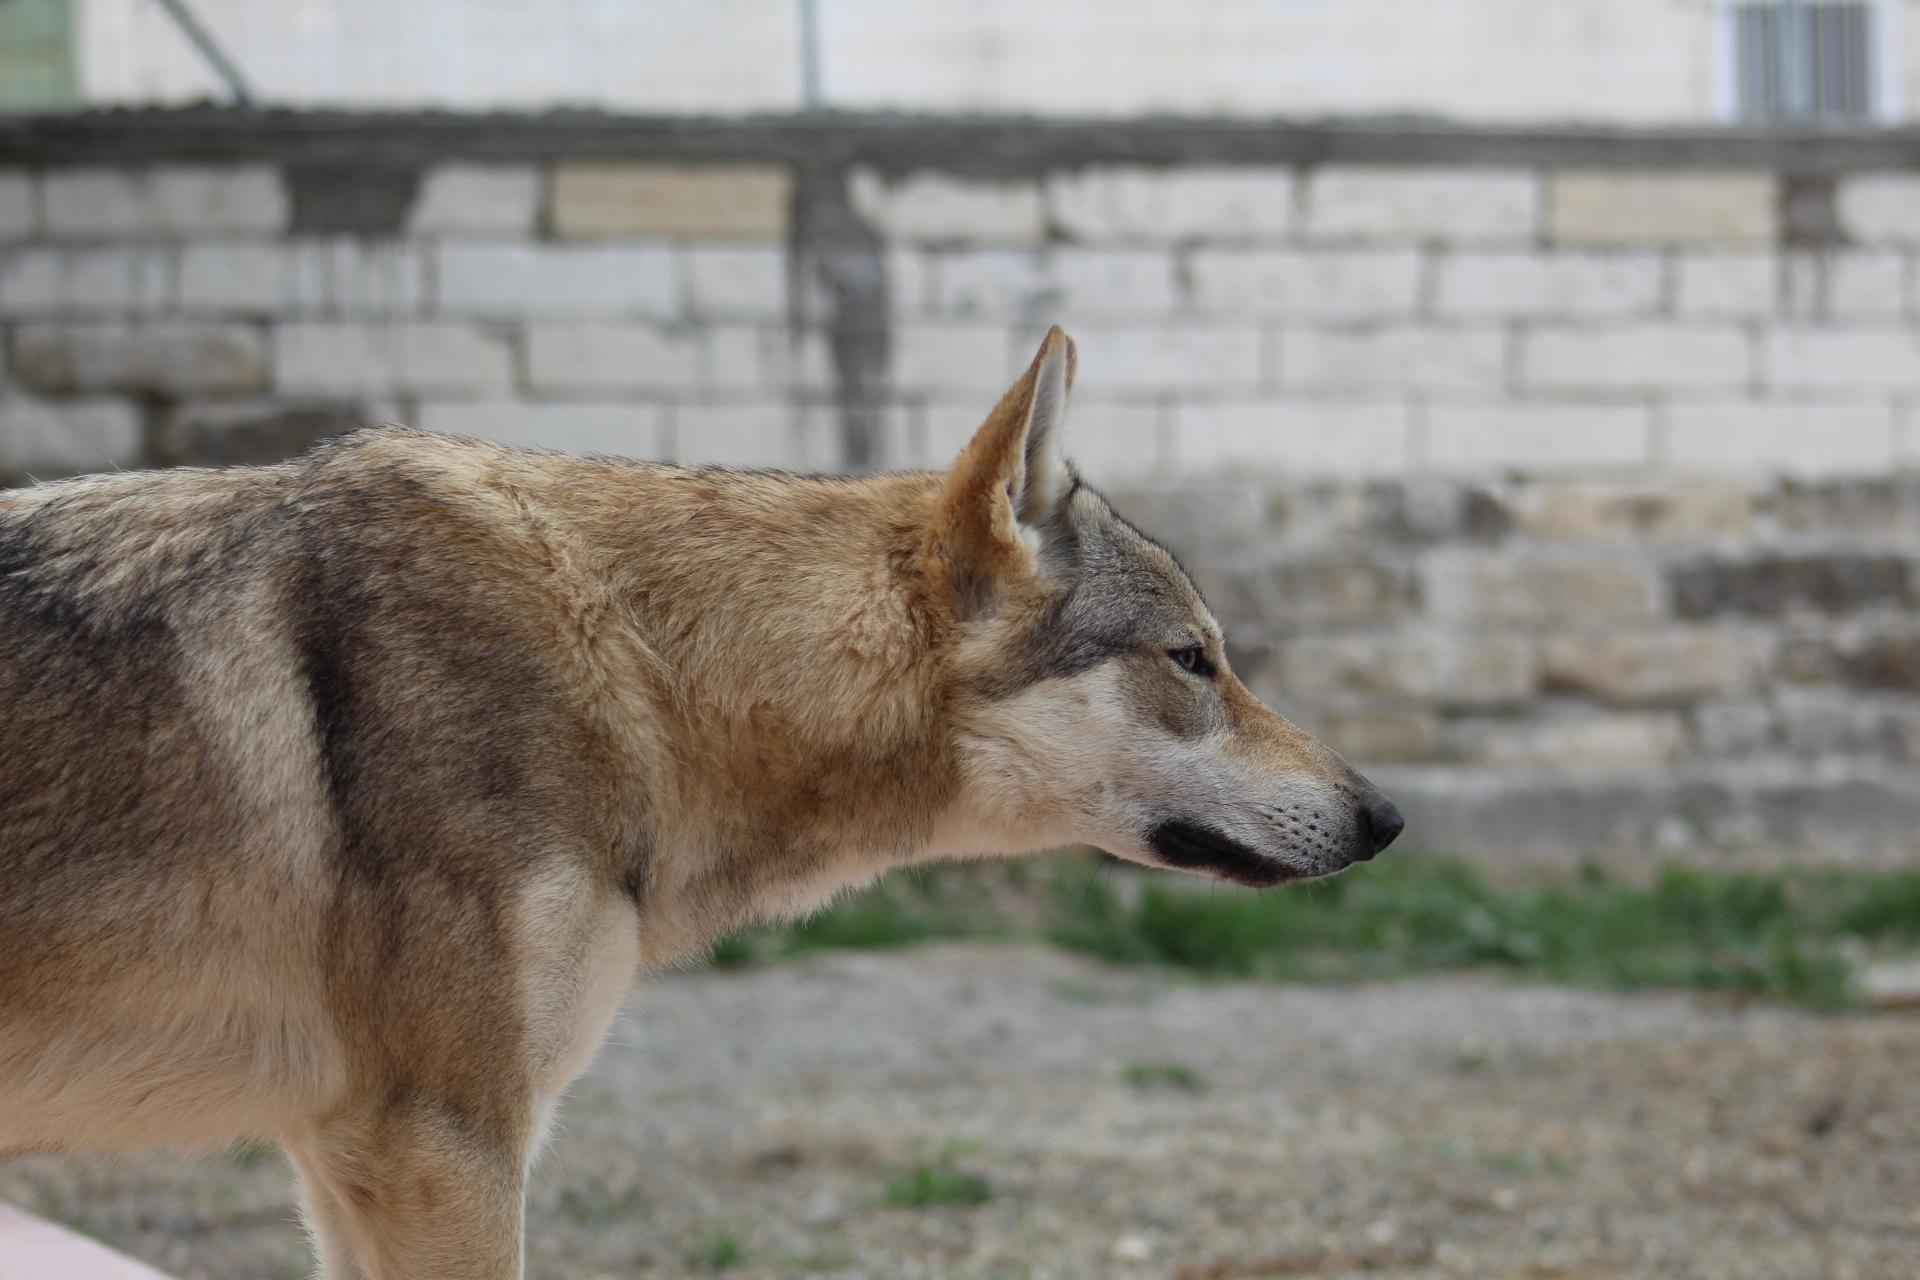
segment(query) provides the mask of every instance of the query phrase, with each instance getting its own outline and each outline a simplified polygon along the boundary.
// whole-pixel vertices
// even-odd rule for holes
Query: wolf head
[[[1208,874],[1247,885],[1268,885],[1328,874],[1373,857],[1394,840],[1404,824],[1393,803],[1337,755],[1257,700],[1232,673],[1220,627],[1175,557],[1122,518],[1078,477],[1061,452],[1060,437],[1075,374],[1075,345],[1055,327],[1027,371],[1000,401],[945,478],[929,552],[957,603],[952,655],[961,797],[946,820],[945,842],[957,851],[1008,852],[1049,844],[1088,843],[1135,862]]]

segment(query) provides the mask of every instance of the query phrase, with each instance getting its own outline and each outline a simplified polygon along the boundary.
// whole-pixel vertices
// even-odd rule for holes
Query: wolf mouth
[[[1210,872],[1235,883],[1258,887],[1278,885],[1294,878],[1296,874],[1276,860],[1258,853],[1248,846],[1212,830],[1185,822],[1169,821],[1155,827],[1147,842],[1157,858],[1169,866],[1185,870]]]

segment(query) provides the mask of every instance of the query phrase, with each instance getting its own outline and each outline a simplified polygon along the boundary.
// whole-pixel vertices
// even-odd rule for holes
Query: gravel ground
[[[1830,1018],[1674,996],[1615,996],[1459,979],[1341,988],[1195,983],[1170,975],[1104,968],[1041,947],[958,945],[883,954],[831,953],[752,972],[679,975],[642,985],[592,1073],[580,1082],[532,1188],[529,1272],[538,1279],[701,1275],[728,1261],[732,1277],[1162,1277],[1201,1280],[1272,1276],[1604,1280],[1644,1277],[1912,1280],[1920,1265],[1920,1017]],[[306,1268],[287,1177],[276,1156],[149,1160],[112,1165],[34,1158],[0,1166],[0,1195],[87,1230],[184,1277],[299,1276]],[[979,1206],[888,1207],[887,1179],[946,1152],[954,1168],[986,1177],[992,1197]]]

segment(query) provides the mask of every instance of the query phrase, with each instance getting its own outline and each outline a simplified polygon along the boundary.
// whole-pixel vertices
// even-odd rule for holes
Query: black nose
[[[1358,856],[1361,861],[1369,860],[1392,844],[1404,829],[1404,819],[1397,807],[1382,793],[1369,786],[1363,795],[1361,846],[1364,851]]]

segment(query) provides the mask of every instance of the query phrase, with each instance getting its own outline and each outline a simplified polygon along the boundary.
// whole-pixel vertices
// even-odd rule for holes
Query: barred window
[[[1874,0],[1736,0],[1731,6],[1735,103],[1738,118],[1747,122],[1854,121],[1870,119],[1875,113],[1875,73],[1879,15]]]

